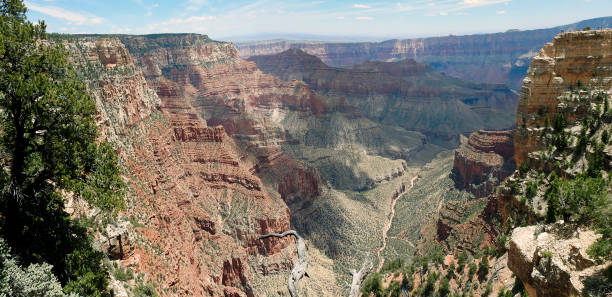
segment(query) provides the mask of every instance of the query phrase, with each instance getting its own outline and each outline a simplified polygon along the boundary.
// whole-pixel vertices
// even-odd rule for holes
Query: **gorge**
[[[612,29],[598,29],[610,26],[612,18],[606,17],[548,29],[364,43],[338,43],[275,41],[236,45],[194,33],[172,33],[140,35],[43,34],[32,39],[34,53],[57,49],[59,53],[46,59],[66,59],[67,67],[58,73],[73,80],[89,95],[97,144],[107,142],[115,155],[125,187],[124,207],[111,215],[81,196],[89,194],[85,185],[67,190],[55,185],[45,190],[62,204],[66,222],[78,222],[102,260],[92,263],[103,268],[107,290],[93,297],[190,296],[201,297],[308,296],[608,296],[612,290],[612,211],[611,206],[612,134]],[[21,252],[0,236],[0,295],[12,296],[14,271],[28,272],[31,268],[17,256]],[[51,296],[76,296],[69,286],[54,277],[50,282],[60,292]],[[7,69],[20,68],[2,59],[0,83],[11,82]],[[18,197],[11,181],[0,175],[4,195]],[[11,173],[13,159],[0,147],[5,176]],[[0,90],[0,105],[9,102],[9,90],[14,84]],[[11,223],[0,207],[0,234]],[[31,133],[45,142],[48,131],[32,129]],[[9,23],[2,19],[0,36],[6,39]],[[44,109],[43,100],[34,98],[32,108]],[[7,111],[0,108],[0,124],[6,122]],[[58,101],[67,99],[61,94],[46,96]],[[65,258],[92,256],[74,252]],[[89,178],[91,183],[105,183],[104,179]],[[0,58],[5,59],[5,45],[0,48]],[[0,140],[11,137],[7,128]],[[85,177],[86,167],[76,170]]]

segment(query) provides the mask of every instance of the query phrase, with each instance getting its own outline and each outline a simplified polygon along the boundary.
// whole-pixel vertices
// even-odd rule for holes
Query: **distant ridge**
[[[528,30],[510,30],[498,33],[407,39],[395,39],[379,42],[324,42],[279,40],[238,43],[236,46],[242,58],[280,53],[290,48],[299,48],[320,58],[326,64],[332,66],[347,66],[359,64],[368,61],[394,61],[410,58],[430,65],[436,70],[452,76],[464,79],[492,83],[502,83],[514,89],[519,89],[530,60],[544,44],[551,41],[559,33],[571,30],[580,30],[586,27],[594,29],[612,27],[612,17],[602,17],[581,21],[576,23],[544,29]]]

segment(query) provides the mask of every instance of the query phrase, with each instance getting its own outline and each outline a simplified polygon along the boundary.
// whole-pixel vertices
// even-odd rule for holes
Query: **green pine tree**
[[[95,103],[88,95],[84,85],[76,80],[75,76],[68,64],[67,53],[58,45],[46,41],[46,27],[44,22],[36,23],[29,22],[26,17],[26,8],[21,0],[0,0],[0,152],[0,213],[3,218],[0,222],[0,234],[25,265],[46,262],[52,265],[55,273],[67,291],[76,292],[84,296],[106,296],[107,277],[100,264],[102,255],[93,249],[85,229],[72,221],[64,210],[64,203],[61,191],[67,191],[101,209],[102,213],[112,215],[124,205],[124,183],[121,177],[116,154],[108,143],[98,141],[98,131],[94,121]]]

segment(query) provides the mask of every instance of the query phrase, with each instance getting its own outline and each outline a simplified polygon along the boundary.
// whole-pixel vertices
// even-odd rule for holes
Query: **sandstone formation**
[[[547,144],[540,137],[542,130],[545,126],[547,117],[551,123],[557,113],[563,114],[569,125],[573,124],[576,120],[585,116],[591,107],[591,103],[602,104],[595,90],[609,90],[612,86],[612,30],[600,30],[573,32],[560,34],[554,38],[553,42],[546,44],[532,61],[523,84],[517,111],[517,128],[514,136],[515,158],[517,166],[528,161],[530,153],[544,148]],[[578,90],[578,95],[573,91]]]
[[[382,217],[391,196],[363,195],[358,192],[375,188],[383,193],[409,177],[406,159],[420,153],[426,146],[423,134],[394,126],[382,125],[368,119],[345,101],[327,98],[312,91],[308,85],[299,81],[285,82],[261,72],[254,63],[240,59],[232,44],[213,41],[204,36],[195,34],[164,34],[147,36],[121,36],[117,38],[85,37],[64,41],[79,76],[87,84],[99,110],[98,123],[104,137],[113,142],[125,167],[130,191],[127,210],[122,217],[134,226],[132,233],[112,235],[105,247],[121,266],[130,268],[155,284],[155,290],[162,296],[245,296],[268,295],[276,285],[278,275],[291,270],[291,256],[296,246],[288,239],[259,240],[260,235],[288,230],[294,223],[299,232],[306,230],[305,239],[318,238],[310,247],[315,270],[334,262],[325,257],[350,248],[359,254],[374,250],[377,245],[376,237],[366,242],[359,240],[359,232],[376,232],[379,225],[364,222]],[[329,267],[324,277],[303,284],[305,292],[321,292],[335,297],[343,288],[335,284],[338,275]],[[327,225],[348,210],[370,214],[367,218],[357,217]],[[339,231],[352,236],[341,242],[333,237]],[[346,257],[336,261],[350,261],[351,257]]]
[[[277,55],[259,56],[251,58],[263,72],[272,74],[286,81],[301,80],[305,82],[321,95],[335,99],[339,102],[345,101],[349,104],[356,107],[371,120],[390,125],[397,125],[409,130],[415,130],[429,136],[429,140],[438,143],[449,142],[451,147],[457,143],[458,135],[484,128],[491,129],[501,129],[508,128],[513,125],[517,96],[502,85],[476,83],[464,81],[442,75],[436,72],[429,66],[418,63],[411,59],[388,63],[384,62],[367,62],[347,68],[328,67],[321,60],[298,49],[290,49]]]
[[[478,197],[484,197],[492,193],[496,186],[508,176],[514,172],[515,168],[513,157],[514,156],[513,131],[489,131],[481,130],[471,134],[468,140],[463,142],[455,152],[454,166],[451,175],[457,187],[468,190]]]
[[[431,65],[436,70],[458,78],[493,83],[502,83],[514,89],[519,89],[530,59],[544,43],[549,42],[556,34],[569,30],[581,29],[588,26],[594,28],[610,27],[612,23],[611,18],[599,18],[584,21],[574,24],[546,29],[522,31],[512,30],[502,33],[459,36],[451,36],[413,39],[391,40],[381,42],[339,43],[284,41],[273,41],[238,44],[238,49],[242,58],[249,58],[255,56],[276,54],[291,48],[299,48],[310,54],[317,56],[328,65],[337,66],[349,66],[358,64],[368,61],[396,61],[409,58]]]
[[[135,236],[131,238],[128,252],[121,232],[115,237],[111,231],[111,251],[118,249],[117,257],[122,263],[138,272],[142,272],[159,286],[156,291],[163,296],[253,296],[252,277],[248,262],[250,258],[259,254],[275,255],[292,246],[291,241],[283,240],[263,242],[257,239],[259,235],[289,229],[289,211],[280,199],[263,190],[261,181],[249,171],[249,163],[240,159],[241,152],[222,127],[209,127],[187,100],[173,100],[173,90],[161,84],[158,89],[135,64],[135,60],[126,49],[121,41],[115,38],[84,38],[66,43],[78,73],[88,85],[90,92],[95,99],[99,111],[98,120],[104,136],[115,144],[126,170],[130,193],[126,217],[137,223]]]
[[[580,296],[584,287],[583,281],[589,277],[604,270],[610,263],[598,264],[585,253],[588,247],[594,243],[601,235],[589,230],[577,230],[570,226],[565,226],[561,223],[553,225],[520,227],[513,230],[510,242],[508,266],[524,283],[530,296]],[[569,236],[558,234],[563,232],[573,234]]]

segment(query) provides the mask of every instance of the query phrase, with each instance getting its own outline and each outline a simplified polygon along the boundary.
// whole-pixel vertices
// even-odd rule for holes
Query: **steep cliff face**
[[[504,33],[439,37],[419,39],[391,40],[380,42],[342,43],[305,42],[289,41],[276,41],[238,44],[238,50],[243,58],[280,53],[290,48],[299,48],[310,54],[317,56],[328,65],[337,66],[347,66],[359,64],[368,61],[385,61],[389,62],[410,58],[430,65],[436,70],[458,78],[493,83],[502,83],[514,89],[519,89],[530,59],[544,43],[548,42],[557,34],[570,29],[581,29],[588,26],[594,28],[609,27],[612,23],[612,18],[599,18],[564,26],[547,29],[523,31],[509,31]]]
[[[298,79],[305,82],[321,95],[346,101],[360,109],[369,119],[390,125],[397,125],[409,130],[415,130],[430,136],[431,140],[440,142],[449,141],[456,144],[459,134],[471,132],[481,128],[498,129],[509,128],[512,124],[517,98],[510,90],[500,85],[481,84],[464,81],[442,75],[436,72],[430,67],[416,62],[410,59],[392,63],[380,62],[368,62],[348,68],[329,67],[317,58],[298,49],[291,49],[276,55],[251,57],[264,72],[273,74],[287,81]]]
[[[184,176],[199,176],[207,183],[229,183],[264,194],[255,196],[260,199],[253,201],[241,196],[232,201],[241,205],[230,207],[236,213],[230,218],[240,220],[239,211],[266,213],[261,207],[290,208],[292,227],[315,243],[309,247],[325,267],[325,256],[334,256],[334,266],[356,258],[338,259],[348,247],[361,254],[376,249],[377,240],[359,241],[361,232],[375,233],[380,226],[363,222],[384,217],[391,195],[383,197],[368,193],[363,195],[358,192],[380,186],[382,192],[396,190],[397,185],[410,177],[406,159],[420,152],[424,146],[424,135],[398,127],[382,125],[366,118],[344,100],[328,98],[316,93],[302,81],[283,81],[260,71],[254,63],[240,59],[231,44],[213,41],[203,35],[175,35],[121,36],[122,41],[141,69],[147,82],[161,99],[161,109],[166,115],[173,134],[182,141],[196,142],[219,138],[202,132],[213,128],[222,132],[222,142],[236,145],[226,154],[222,150],[192,145],[188,155],[215,154],[231,155],[231,160],[208,165],[214,169],[223,170],[226,163],[238,169],[234,171],[196,173],[190,172]],[[288,271],[286,263],[291,257],[285,253],[286,242],[280,243],[281,247],[257,249],[241,260],[242,265],[224,265],[234,271],[249,267],[243,276],[233,278],[232,284],[250,283],[251,277],[256,278],[257,285],[252,287],[255,295],[268,295],[277,284],[277,280],[267,281],[266,274],[273,278]],[[326,277],[314,280],[304,287],[306,291],[326,287],[322,294],[335,295],[343,288],[333,283],[340,274],[328,267]],[[258,229],[226,234],[240,239],[245,238],[249,244],[264,244],[251,239],[251,234],[260,234]],[[347,211],[370,214],[367,218],[341,218]],[[346,240],[337,240],[337,234],[348,233]],[[203,156],[196,159],[209,163],[210,157]],[[279,224],[265,230],[281,229]],[[237,175],[244,168],[245,176]],[[318,249],[325,251],[325,255],[319,254]],[[266,201],[273,201],[276,205],[269,205]]]
[[[612,30],[598,30],[574,32],[560,34],[554,38],[553,42],[546,44],[532,61],[523,84],[517,111],[517,128],[514,136],[515,142],[515,160],[518,165],[529,161],[529,153],[543,149],[547,143],[540,138],[547,120],[552,124],[557,114],[562,114],[570,126],[577,120],[584,118],[591,107],[591,103],[601,104],[601,98],[597,96],[597,90],[609,90],[612,86]]]
[[[260,255],[268,255],[270,260],[264,270],[273,271],[275,267],[291,266],[283,254],[291,254],[292,242],[287,240],[260,241],[257,237],[262,234],[283,231],[289,228],[289,211],[280,198],[271,195],[263,189],[262,182],[248,170],[253,166],[247,160],[241,160],[241,152],[222,127],[208,127],[189,102],[173,100],[172,91],[164,86],[154,90],[119,39],[85,38],[66,43],[79,74],[87,84],[99,110],[99,122],[105,136],[115,144],[126,169],[130,193],[125,218],[135,225],[134,249],[127,255],[119,257],[121,264],[132,268],[157,284],[156,291],[163,296],[253,296],[253,272],[248,264]]]
[[[489,131],[481,130],[471,134],[468,140],[463,143],[455,152],[454,166],[451,175],[457,187],[462,189],[466,189],[478,197],[484,197],[492,193],[496,186],[508,176],[514,172],[515,168],[513,157],[514,153],[513,137],[513,131]]]

